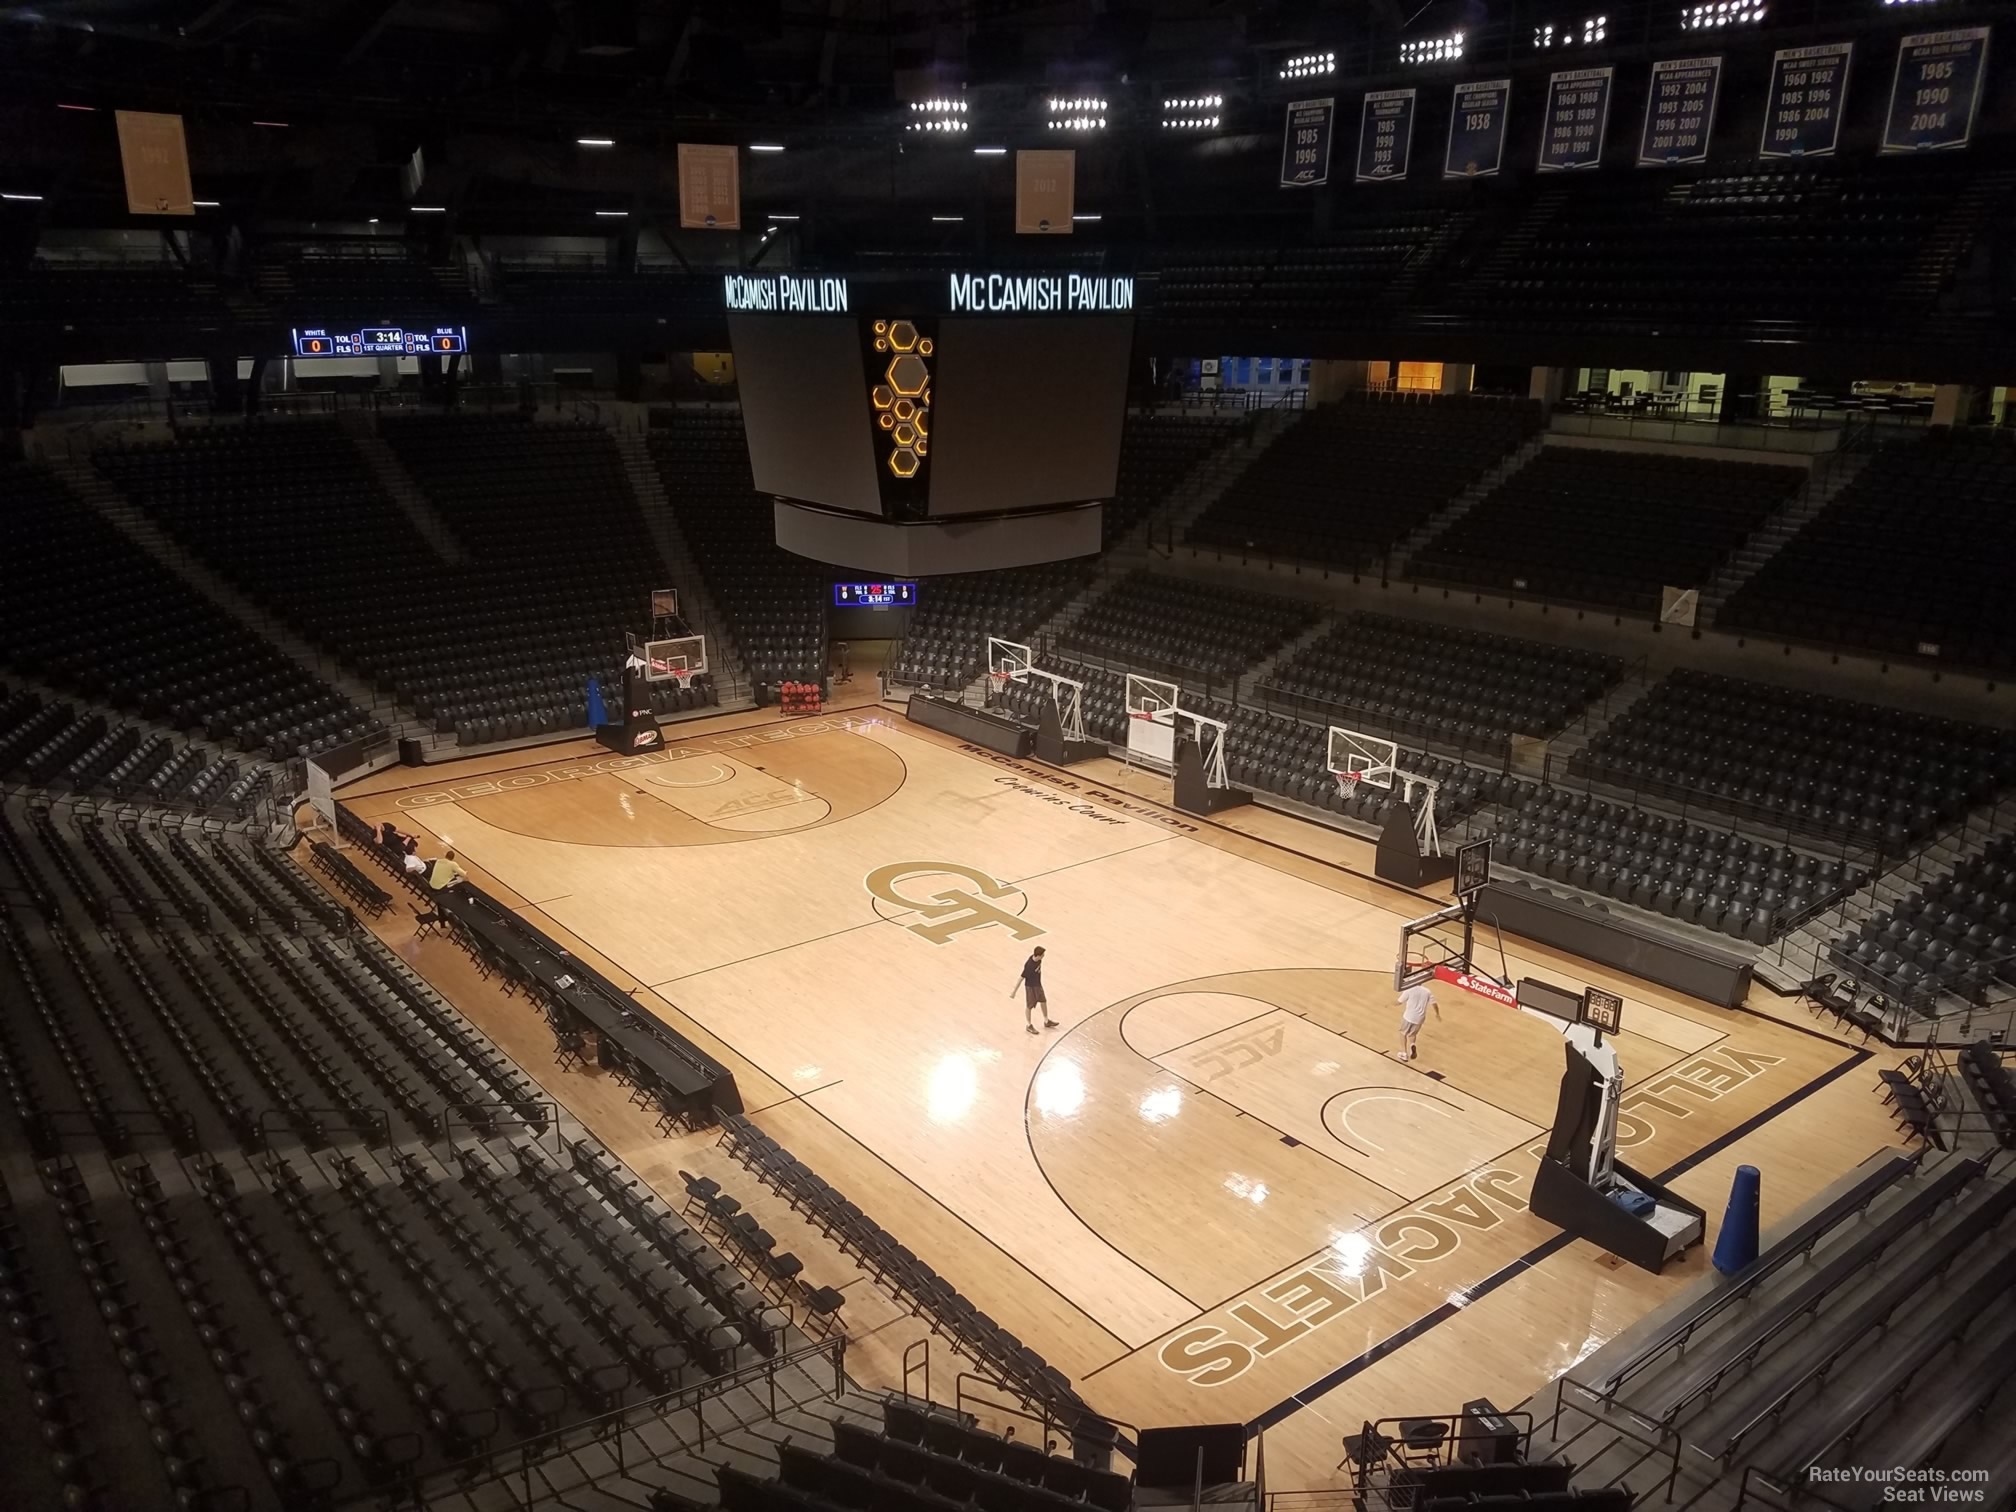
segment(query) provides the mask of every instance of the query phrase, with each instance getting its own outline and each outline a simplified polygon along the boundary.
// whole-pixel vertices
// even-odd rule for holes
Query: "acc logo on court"
[[[936,945],[945,945],[961,932],[997,925],[1007,928],[1019,940],[1047,933],[1001,904],[1003,900],[1027,900],[1022,891],[973,868],[944,861],[908,861],[887,864],[866,874],[863,885],[878,900],[904,912],[915,911],[922,920],[902,926]],[[900,884],[919,877],[954,878],[969,884],[971,888],[941,884],[921,899],[903,892]]]

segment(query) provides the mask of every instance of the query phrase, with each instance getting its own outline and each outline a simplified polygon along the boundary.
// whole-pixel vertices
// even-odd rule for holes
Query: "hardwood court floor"
[[[1398,1015],[1390,980],[1400,924],[1435,902],[1339,868],[1355,844],[1269,814],[1214,825],[1160,807],[1150,784],[1100,763],[1068,774],[989,755],[870,708],[790,723],[729,715],[686,730],[662,758],[614,758],[594,748],[378,776],[344,795],[359,812],[452,840],[476,880],[575,948],[733,1067],[756,1119],[1069,1376],[1095,1405],[1127,1422],[1236,1421],[1265,1424],[1274,1487],[1325,1485],[1341,1432],[1366,1418],[1451,1409],[1478,1395],[1510,1406],[1705,1273],[1705,1249],[1654,1278],[1563,1236],[1524,1209],[1562,1068],[1561,1040],[1546,1023],[1445,987],[1414,1064],[1390,1059]],[[1718,1215],[1737,1162],[1761,1167],[1767,1225],[1893,1141],[1866,1053],[1791,1022],[1708,1008],[1634,979],[1508,940],[1512,972],[1625,995],[1623,1155]],[[537,1015],[479,990],[450,944],[386,935],[668,1196],[701,1142],[660,1141],[602,1078],[554,1072]],[[1030,1037],[1015,986],[1022,959],[1040,942],[1058,1028]],[[883,1371],[918,1330],[861,1297],[849,1292],[852,1328],[892,1331]]]

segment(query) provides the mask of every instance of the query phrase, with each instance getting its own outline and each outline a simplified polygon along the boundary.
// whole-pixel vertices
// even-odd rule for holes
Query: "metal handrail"
[[[607,1445],[648,1422],[657,1423],[679,1437],[666,1419],[674,1412],[694,1411],[696,1434],[690,1444],[681,1439],[679,1451],[704,1449],[708,1435],[704,1404],[753,1381],[768,1381],[772,1416],[777,1412],[776,1379],[779,1370],[829,1358],[835,1371],[834,1398],[847,1388],[845,1369],[846,1335],[837,1334],[817,1344],[743,1367],[492,1450],[435,1468],[425,1479],[440,1486],[442,1498],[465,1496],[479,1486],[503,1482],[515,1475],[528,1477],[537,1465],[596,1443]],[[419,1477],[413,1477],[395,1493],[389,1506],[425,1509],[432,1499]],[[660,1449],[652,1457],[661,1458],[667,1451]]]

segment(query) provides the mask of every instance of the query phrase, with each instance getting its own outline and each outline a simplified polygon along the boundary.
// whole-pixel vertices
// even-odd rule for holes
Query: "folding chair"
[[[445,922],[444,917],[437,911],[426,911],[410,902],[408,906],[415,920],[415,938],[425,940],[429,935],[442,932]]]

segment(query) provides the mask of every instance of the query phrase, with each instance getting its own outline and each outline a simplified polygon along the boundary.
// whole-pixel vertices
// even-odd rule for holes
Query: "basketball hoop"
[[[1337,781],[1340,797],[1347,799],[1355,795],[1355,789],[1360,780],[1361,774],[1356,772],[1332,772]]]

